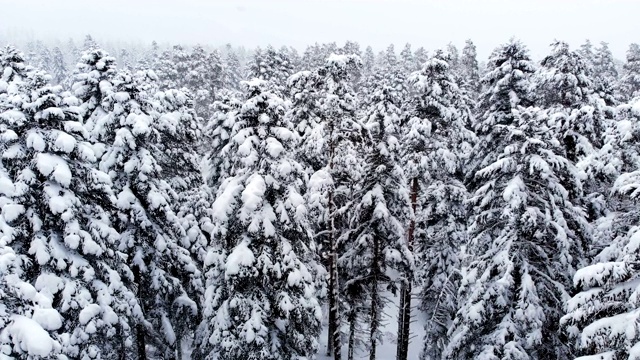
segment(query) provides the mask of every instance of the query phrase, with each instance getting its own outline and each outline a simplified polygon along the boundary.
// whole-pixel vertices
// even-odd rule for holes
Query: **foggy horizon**
[[[89,33],[98,41],[148,45],[153,40],[162,45],[184,44],[189,45],[222,46],[228,43],[250,49],[272,45],[277,48],[281,46],[292,46],[301,51],[307,46],[316,43],[336,42],[340,45],[349,40],[358,42],[362,49],[370,45],[376,51],[384,50],[389,44],[395,44],[397,52],[406,43],[410,43],[414,49],[422,46],[429,50],[445,47],[449,43],[461,47],[468,38],[477,45],[479,61],[485,61],[494,48],[514,37],[526,44],[533,58],[541,59],[549,52],[551,44],[555,39],[565,41],[575,49],[588,39],[596,46],[602,41],[608,42],[615,59],[623,60],[630,43],[636,42],[633,14],[640,12],[640,3],[626,0],[612,1],[591,0],[587,1],[521,1],[493,0],[480,3],[469,0],[457,0],[448,2],[403,0],[394,2],[382,0],[366,2],[361,0],[333,1],[310,0],[303,3],[290,0],[259,2],[254,0],[205,2],[193,0],[182,1],[178,6],[164,0],[153,2],[144,0],[131,4],[123,0],[116,0],[105,6],[73,0],[57,3],[40,0],[8,0],[0,17],[0,41],[8,42],[36,40],[51,41],[81,40]],[[13,16],[35,8],[39,10],[28,17]],[[89,16],[99,12],[101,16]]]

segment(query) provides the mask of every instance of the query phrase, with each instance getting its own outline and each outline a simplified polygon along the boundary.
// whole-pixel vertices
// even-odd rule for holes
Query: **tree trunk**
[[[146,346],[145,331],[144,324],[140,323],[135,325],[137,349],[138,360],[147,360],[146,350]],[[134,266],[132,270],[133,270],[134,280],[137,286],[137,295],[138,299],[143,299],[141,279],[139,266]]]
[[[330,250],[329,259],[329,322],[328,331],[327,354],[329,357],[333,352],[334,360],[341,360],[341,330],[339,312],[339,286],[337,256],[338,248],[335,233],[335,220],[333,191],[329,191],[328,196],[328,226],[329,246]],[[330,124],[330,137],[328,166],[331,174],[333,169],[335,146],[333,137],[334,127],[333,121]]]
[[[411,281],[407,280],[401,285],[400,304],[399,309],[400,313],[398,317],[398,331],[397,354],[397,360],[408,360],[408,349],[410,333],[411,311],[411,306],[412,286]],[[411,193],[410,193],[413,216],[410,222],[407,237],[407,245],[410,251],[413,251],[413,245],[415,234],[415,216],[417,209],[417,203],[418,181],[417,177],[411,180]]]
[[[373,238],[373,247],[372,280],[371,287],[372,291],[371,296],[370,323],[370,341],[371,347],[369,360],[375,360],[376,358],[377,337],[376,339],[379,326],[379,315],[378,311],[380,303],[378,288],[380,258],[379,240],[375,235]]]
[[[357,314],[356,310],[352,308],[349,317],[348,321],[349,321],[349,329],[348,352],[348,360],[354,360],[355,345],[356,323],[357,318],[356,314]]]

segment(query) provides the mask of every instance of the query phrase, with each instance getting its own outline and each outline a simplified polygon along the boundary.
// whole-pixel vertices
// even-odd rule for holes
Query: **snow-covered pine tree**
[[[224,90],[217,94],[216,98],[212,105],[212,115],[208,122],[204,128],[203,135],[205,139],[203,149],[205,153],[204,165],[204,178],[205,182],[210,189],[215,194],[221,184],[230,174],[233,159],[235,154],[224,152],[229,149],[227,145],[234,135],[234,125],[239,111],[242,105],[239,94],[232,91]]]
[[[429,58],[428,52],[423,48],[425,47],[419,47],[414,53],[415,69],[417,70],[421,69],[424,65],[424,64]]]
[[[195,96],[195,108],[198,115],[205,118],[210,118],[209,107],[210,100],[214,95],[219,84],[214,85],[212,79],[222,76],[221,63],[219,57],[212,57],[207,53],[201,45],[197,45],[192,50],[188,57],[189,61],[185,82],[185,86]]]
[[[76,66],[73,77],[75,81],[71,87],[74,94],[81,103],[80,107],[82,111],[82,122],[88,131],[90,136],[93,126],[97,120],[105,115],[107,111],[101,105],[107,92],[111,90],[111,81],[117,72],[115,59],[103,50],[99,49],[94,49],[84,53]],[[96,155],[99,157],[101,152]]]
[[[288,80],[288,91],[291,96],[292,105],[286,114],[287,122],[299,135],[301,140],[297,148],[297,159],[305,168],[310,175],[326,166],[326,160],[325,155],[322,151],[326,141],[325,136],[324,129],[321,125],[322,121],[321,104],[321,92],[323,85],[324,79],[317,68],[312,71],[302,71],[292,75]]]
[[[286,49],[287,49],[290,65],[291,63],[291,72],[292,74],[302,70],[301,67],[301,58],[296,48],[292,47],[292,46],[287,48],[283,46],[280,51],[283,52],[285,48]]]
[[[172,187],[182,174],[173,174],[174,166],[184,165],[184,154],[180,148],[165,151],[165,144],[183,143],[187,147],[191,142],[191,124],[184,124],[185,118],[162,105],[170,97],[176,98],[178,103],[187,96],[179,92],[165,92],[160,99],[154,99],[147,91],[154,91],[155,86],[146,83],[155,75],[139,72],[135,77],[123,70],[112,79],[111,85],[102,102],[105,113],[99,117],[91,128],[94,137],[105,150],[99,164],[101,170],[109,174],[112,180],[116,199],[113,217],[120,236],[118,249],[127,254],[127,263],[131,270],[129,280],[135,288],[140,310],[134,329],[138,359],[147,359],[146,347],[155,350],[160,358],[181,356],[181,341],[193,333],[199,313],[197,302],[203,292],[200,268],[190,253],[191,242],[176,212],[179,196]]]
[[[67,79],[68,71],[63,54],[59,47],[54,47],[52,57],[51,74],[53,78],[53,82],[56,84],[61,84]]]
[[[628,101],[637,97],[640,96],[640,45],[636,43],[631,43],[626,54],[626,63],[624,64],[622,77],[618,86],[618,95],[622,101]]]
[[[226,55],[224,65],[225,75],[224,79],[225,79],[224,87],[228,89],[236,90],[240,90],[240,82],[242,79],[241,70],[241,66],[237,55],[235,51],[230,44],[227,44],[226,49]]]
[[[119,59],[120,67],[125,70],[130,71],[133,69],[133,57],[129,50],[125,48],[121,48],[119,54]]]
[[[580,176],[574,165],[562,155],[564,150],[548,127],[547,113],[537,108],[512,109],[510,125],[496,124],[497,132],[502,133],[506,146],[497,148],[490,164],[475,173],[475,182],[478,186],[470,202],[475,206],[470,232],[471,240],[466,251],[471,257],[471,262],[463,268],[461,287],[459,292],[461,304],[449,333],[450,338],[442,358],[449,359],[567,359],[572,357],[572,350],[564,341],[558,330],[559,321],[571,284],[571,278],[583,255],[584,245],[581,241],[588,226],[584,210],[572,203],[565,184],[580,188]]]
[[[305,170],[295,159],[296,136],[283,120],[286,109],[285,102],[269,91],[266,82],[257,79],[247,83],[247,97],[235,121],[236,135],[229,140],[227,152],[235,154],[231,173],[217,192],[213,208],[214,237],[217,247],[210,252],[204,318],[199,331],[204,346],[200,349],[204,356],[222,359],[291,359],[312,358],[318,349],[318,336],[320,332],[321,311],[316,292],[314,249],[307,212],[302,194],[306,181]]]
[[[594,92],[594,86],[588,75],[588,65],[578,52],[570,50],[567,43],[557,41],[552,44],[552,53],[542,60],[540,68],[536,76],[536,84],[541,106],[546,107],[550,112],[550,119],[554,123],[552,127],[558,140],[565,148],[565,157],[576,165],[581,161],[580,168],[589,165],[582,161],[602,147],[604,135],[613,115],[613,111],[598,94]],[[606,213],[606,190],[599,178],[584,179],[585,196],[574,193],[570,195],[575,203],[579,202],[587,207],[590,220],[594,220]]]
[[[90,34],[87,34],[84,39],[82,51],[89,51],[94,50],[100,48],[97,43]]]
[[[390,44],[383,53],[381,51],[381,56],[378,60],[378,67],[384,71],[390,71],[396,69],[399,65],[397,54],[396,55],[394,44]]]
[[[313,70],[323,66],[324,63],[328,54],[323,54],[320,44],[316,43],[313,45],[307,46],[301,60],[303,70]]]
[[[415,65],[415,61],[411,47],[411,43],[407,43],[404,47],[400,54],[400,62],[402,67],[405,74],[408,74],[418,70]]]
[[[344,46],[340,49],[338,53],[344,55],[355,55],[361,57],[362,54],[359,43],[354,41],[346,41]]]
[[[371,46],[367,46],[363,55],[362,59],[363,65],[362,69],[363,73],[363,76],[366,76],[370,74],[373,70],[375,63],[375,55]]]
[[[640,119],[640,100],[638,98],[625,106],[624,112],[629,118],[620,120],[619,142],[618,149],[625,149],[621,152],[612,152],[624,156],[614,157],[612,166],[618,168],[621,164],[623,171],[612,187],[612,192],[624,206],[606,220],[612,233],[603,243],[604,247],[591,264],[577,271],[574,277],[574,285],[578,292],[566,305],[567,314],[561,318],[561,325],[566,334],[573,340],[580,359],[602,359],[611,360],[640,358],[640,338],[637,333],[638,313],[638,281],[640,273],[638,253],[639,234],[638,220],[640,216],[637,203],[640,184],[640,165],[635,143],[638,138],[638,126]]]
[[[156,41],[152,41],[150,47],[145,50],[142,56],[136,64],[135,66],[135,70],[148,70],[157,69],[159,65],[159,47]]]
[[[407,173],[411,180],[410,190],[415,214],[415,220],[408,232],[416,252],[418,282],[421,286],[421,307],[427,314],[425,337],[421,359],[439,359],[446,342],[446,333],[457,309],[456,292],[459,283],[460,257],[461,246],[466,244],[466,227],[468,215],[466,203],[468,196],[464,182],[464,166],[475,142],[474,135],[466,126],[471,123],[471,111],[465,104],[465,94],[457,85],[447,63],[448,57],[438,50],[421,70],[412,74],[409,79],[413,89],[404,140]],[[403,357],[398,360],[406,359],[407,341]],[[409,333],[407,327],[404,333],[408,341]],[[407,326],[410,319],[406,318]]]
[[[302,139],[300,149],[307,149],[306,159],[311,159],[307,166],[320,166],[311,177],[307,194],[307,201],[315,219],[316,238],[319,246],[319,250],[323,255],[323,261],[328,271],[328,301],[329,323],[327,354],[333,355],[336,360],[341,358],[340,280],[337,260],[343,249],[339,249],[337,240],[348,227],[347,221],[352,202],[352,192],[357,181],[362,174],[360,167],[361,163],[358,159],[358,151],[362,144],[362,128],[356,118],[357,98],[352,86],[350,79],[361,67],[360,57],[353,55],[334,55],[329,56],[324,66],[317,73],[318,78],[308,78],[305,82],[312,91],[318,91],[317,99],[319,117],[317,123],[309,123],[310,129]]]
[[[164,51],[160,57],[158,67],[156,70],[159,81],[160,88],[164,90],[167,89],[180,89],[186,85],[190,68],[189,53],[180,45],[174,45],[171,50]]]
[[[136,298],[121,276],[128,272],[122,261],[123,256],[116,247],[119,236],[110,224],[111,182],[108,176],[94,168],[95,154],[86,139],[80,116],[76,110],[77,100],[70,96],[60,94],[60,87],[49,85],[50,77],[43,72],[32,71],[24,78],[15,75],[9,87],[11,103],[0,107],[6,110],[0,114],[0,148],[2,152],[0,201],[2,205],[0,251],[2,258],[0,269],[1,326],[0,339],[0,352],[8,358],[108,358],[115,353],[122,353],[124,357],[131,342],[131,318],[137,314]]]
[[[371,143],[365,151],[365,162],[362,182],[354,194],[354,204],[351,216],[349,230],[343,234],[341,241],[346,241],[346,250],[339,258],[340,268],[347,279],[345,285],[348,290],[352,285],[367,292],[369,313],[367,319],[369,333],[367,342],[370,354],[369,359],[376,360],[376,346],[382,339],[381,327],[384,323],[384,309],[389,301],[383,294],[383,289],[391,289],[395,294],[399,283],[412,281],[413,257],[407,246],[405,239],[405,227],[411,216],[407,183],[400,161],[399,125],[401,113],[399,92],[395,86],[381,86],[371,100],[371,106],[365,114],[366,127],[371,135]]]
[[[593,71],[592,75],[587,72],[587,75],[591,75],[593,83],[594,90],[597,95],[604,100],[607,106],[614,106],[617,102],[614,95],[615,87],[619,80],[618,72],[616,66],[613,56],[607,42],[601,42],[599,47],[595,49],[593,60]],[[588,60],[584,59],[584,61],[588,64]]]
[[[524,45],[515,39],[511,39],[508,43],[501,45],[492,52],[487,64],[487,72],[481,80],[484,90],[479,97],[476,112],[475,132],[478,137],[478,142],[475,147],[467,170],[468,182],[471,193],[479,187],[474,182],[474,173],[496,161],[496,157],[506,145],[503,134],[501,132],[504,128],[495,125],[511,125],[514,120],[513,111],[519,106],[527,107],[532,105],[535,98],[531,91],[531,78],[536,68],[529,56],[528,51]]]
[[[585,43],[581,45],[579,50],[577,50],[584,60],[589,66],[593,66],[594,61],[594,57],[593,46],[590,40],[586,39]]]
[[[599,97],[594,94],[593,84],[587,74],[587,64],[577,52],[570,50],[567,42],[555,41],[552,45],[552,53],[542,60],[541,65],[535,79],[541,106],[551,109],[554,120],[557,124],[559,140],[564,143],[567,158],[574,163],[578,162],[580,158],[592,152],[594,147],[599,148],[602,144],[602,136],[606,126],[605,122],[604,105]]]
[[[475,98],[480,94],[482,87],[481,88],[480,76],[476,48],[473,42],[470,39],[466,41],[462,51],[462,55],[460,60],[460,64],[462,76],[462,85],[465,89],[470,97]]]

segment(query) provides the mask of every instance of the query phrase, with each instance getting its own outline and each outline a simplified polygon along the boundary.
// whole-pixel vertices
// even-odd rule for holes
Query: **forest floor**
[[[398,311],[399,296],[394,296],[390,294],[385,294],[393,301],[386,307],[384,312],[387,316],[382,330],[383,334],[383,343],[378,345],[376,353],[376,359],[381,360],[392,360],[396,359],[396,352],[398,325],[397,321]],[[425,315],[417,309],[418,302],[417,298],[417,294],[414,293],[414,298],[412,301],[412,313],[411,336],[409,347],[408,359],[418,359],[422,346],[424,331]],[[319,352],[317,356],[317,360],[329,360],[333,357],[326,357],[327,326],[326,328],[326,322],[320,339],[321,343]],[[360,360],[369,358],[369,351],[366,349],[357,349],[354,358]],[[347,345],[346,338],[343,342],[343,354],[342,359],[347,359]]]

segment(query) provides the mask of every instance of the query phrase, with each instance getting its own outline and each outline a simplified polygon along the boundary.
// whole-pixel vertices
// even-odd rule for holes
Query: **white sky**
[[[545,55],[551,41],[556,38],[567,41],[573,46],[581,45],[587,37],[594,43],[608,41],[615,57],[622,59],[630,42],[640,42],[640,0],[335,0],[112,0],[106,1],[84,0],[0,0],[0,36],[10,41],[12,36],[25,33],[44,40],[75,38],[80,39],[90,32],[97,40],[173,43],[221,45],[228,42],[249,47],[271,44],[275,46],[289,45],[302,49],[310,43],[335,41],[340,44],[349,39],[359,41],[363,50],[367,44],[379,50],[394,42],[398,51],[406,42],[429,49],[441,47],[451,41],[461,49],[465,39],[471,38],[478,48],[480,60],[485,60],[492,48],[514,36],[521,38],[537,59]]]

